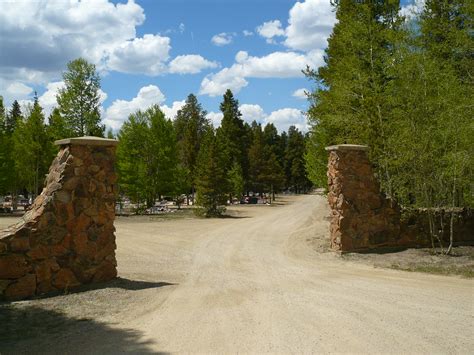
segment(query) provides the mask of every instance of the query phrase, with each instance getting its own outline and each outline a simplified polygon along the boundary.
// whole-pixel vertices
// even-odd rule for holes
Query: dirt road
[[[13,352],[108,353],[201,352],[224,353],[246,352],[295,353],[474,353],[474,281],[457,278],[379,269],[343,262],[330,253],[319,253],[311,247],[313,239],[326,238],[328,226],[325,218],[328,214],[326,202],[322,196],[287,197],[280,206],[249,206],[232,208],[233,218],[213,220],[185,219],[158,220],[147,218],[123,218],[116,221],[120,279],[97,289],[69,295],[17,303],[4,308],[0,322],[9,324],[0,336],[10,338],[0,342],[0,354]]]

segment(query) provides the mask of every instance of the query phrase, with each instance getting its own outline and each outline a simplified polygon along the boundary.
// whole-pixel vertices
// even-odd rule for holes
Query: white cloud
[[[287,131],[289,127],[293,125],[301,131],[307,131],[308,127],[305,115],[299,110],[294,108],[284,108],[272,112],[265,120],[265,124],[272,123],[276,126],[279,131]]]
[[[307,97],[306,93],[309,92],[308,90],[304,88],[300,88],[300,89],[295,90],[292,95],[292,96],[297,98],[300,99],[307,99]]]
[[[181,100],[183,101],[174,101],[171,106],[171,107],[164,105],[160,106],[160,108],[168,119],[174,119],[178,111],[184,106],[185,102],[185,100]]]
[[[425,5],[425,0],[413,0],[412,2],[401,7],[400,11],[400,15],[405,16],[407,20],[411,20],[419,16],[423,10],[423,9]]]
[[[303,2],[296,2],[290,11],[288,20],[289,24],[285,31],[287,37],[284,43],[287,47],[297,50],[309,51],[317,49],[324,49],[327,45],[327,40],[336,21],[335,14],[332,10],[332,6],[328,0],[307,0]]]
[[[68,61],[81,56],[101,66],[105,64],[106,58],[118,46],[125,41],[135,38],[136,32],[135,28],[145,20],[143,9],[133,1],[129,0],[126,4],[114,4],[106,0],[66,1],[50,1],[43,0],[34,2],[26,1],[9,2],[7,6],[2,6],[0,13],[0,22],[2,26],[0,33],[0,42],[2,46],[0,53],[0,78],[23,81],[43,84],[58,77]]]
[[[218,63],[207,60],[199,55],[180,55],[173,59],[169,64],[169,73],[190,74],[195,74],[200,72],[205,69],[214,68],[218,67]]]
[[[209,112],[206,116],[206,118],[210,120],[214,127],[219,127],[221,123],[223,116],[222,112]]]
[[[136,97],[129,101],[125,100],[116,100],[109,106],[105,112],[105,117],[103,121],[107,126],[115,130],[118,130],[130,114],[138,110],[145,110],[152,105],[156,104],[161,105],[165,100],[165,96],[157,86],[149,85],[140,89]]]
[[[293,52],[275,52],[262,57],[257,57],[249,56],[247,52],[243,51],[238,52],[236,56],[236,63],[229,68],[225,68],[217,73],[208,76],[201,81],[200,94],[206,94],[210,96],[217,96],[223,94],[225,90],[230,89],[236,93],[249,84],[245,78],[279,78],[302,77],[302,71],[308,65],[314,68],[323,64],[323,50],[316,50],[305,54]]]
[[[127,73],[139,73],[151,75],[158,75],[166,72],[166,66],[165,62],[169,59],[170,41],[169,37],[162,37],[158,35],[145,34],[143,38],[135,38],[130,41],[126,41],[122,43],[114,49],[109,58],[107,67],[110,69]]]
[[[24,100],[29,98],[33,92],[33,87],[28,86],[21,82],[15,81],[0,80],[0,93],[3,97],[5,107],[9,107],[13,102],[15,100]]]
[[[274,42],[273,38],[277,36],[281,36],[285,35],[285,32],[280,21],[279,20],[275,20],[273,21],[265,22],[261,25],[256,28],[256,32],[261,36],[265,38],[266,38],[267,43],[274,43]]]
[[[259,123],[263,122],[264,120],[267,116],[261,106],[260,106],[256,104],[242,104],[239,108],[239,109],[242,114],[242,119],[247,122],[250,123],[253,121],[257,121]]]
[[[185,31],[185,25],[184,23],[180,23],[179,27],[177,28],[179,28],[179,32],[182,33]]]
[[[227,45],[231,43],[234,35],[233,33],[228,33],[222,32],[222,33],[215,35],[211,38],[211,41],[214,45],[219,46],[223,46]]]
[[[202,80],[200,90],[200,94],[206,94],[212,97],[221,95],[228,89],[232,90],[234,93],[238,93],[242,88],[248,85],[248,82],[243,77],[236,75],[232,68],[225,68],[215,74],[209,75]]]
[[[245,37],[252,36],[255,34],[251,31],[245,30],[242,31],[244,32],[242,32]]]
[[[48,83],[46,87],[46,91],[41,95],[38,98],[39,103],[43,110],[45,117],[48,117],[51,113],[54,107],[57,107],[57,102],[56,97],[60,89],[64,88],[64,81],[54,82]],[[99,93],[100,97],[99,103],[102,105],[108,96],[103,90],[99,89]],[[28,104],[33,104],[33,100],[30,98],[26,99],[20,101],[25,106],[30,105]],[[102,107],[101,105],[100,110],[103,111]]]

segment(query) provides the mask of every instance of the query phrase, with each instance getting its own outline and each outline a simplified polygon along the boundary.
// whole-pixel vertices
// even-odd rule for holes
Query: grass
[[[402,266],[399,264],[393,264],[389,267],[396,270],[399,270],[413,272],[420,272],[441,275],[455,275],[460,276],[466,278],[474,278],[474,269],[469,265],[454,266],[452,265],[431,265],[427,264],[407,265]]]

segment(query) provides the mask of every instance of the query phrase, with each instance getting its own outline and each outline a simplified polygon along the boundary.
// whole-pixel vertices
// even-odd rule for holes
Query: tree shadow
[[[108,324],[102,323],[92,319],[84,318],[72,318],[59,311],[45,309],[25,302],[13,304],[0,304],[0,354],[21,353],[32,353],[36,354],[47,353],[53,353],[64,354],[68,353],[81,354],[115,354],[119,353],[142,354],[158,354],[152,348],[153,342],[142,338],[143,334],[139,331],[132,329],[117,329]]]
[[[87,284],[83,285],[67,290],[67,292],[61,291],[55,291],[45,294],[33,297],[33,299],[42,299],[66,294],[81,293],[96,290],[111,288],[117,288],[125,290],[134,291],[147,289],[154,288],[159,288],[167,286],[172,286],[177,284],[173,283],[163,282],[158,282],[140,281],[132,280],[120,277],[116,277],[115,279],[106,282]]]

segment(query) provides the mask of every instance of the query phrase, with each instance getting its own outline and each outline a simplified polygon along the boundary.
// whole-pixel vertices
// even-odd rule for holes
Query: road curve
[[[324,197],[316,195],[283,198],[279,206],[241,206],[232,208],[234,218],[208,220],[200,219],[181,219],[119,218],[116,222],[120,280],[96,290],[14,304],[8,311],[7,324],[10,328],[9,339],[0,344],[0,353],[147,353],[170,352],[231,353],[426,353],[474,353],[474,282],[466,279],[381,269],[342,261],[332,253],[319,253],[310,246],[312,238],[327,238],[329,211]],[[15,341],[12,336],[26,329],[28,334]],[[40,321],[36,325],[34,316],[37,312]],[[28,319],[33,325],[25,328]]]
[[[341,262],[333,257],[318,257],[305,242],[315,233],[327,233],[327,222],[323,219],[327,214],[326,201],[320,196],[309,195],[297,198],[293,204],[269,209],[255,217],[228,220],[222,225],[199,235],[192,251],[192,259],[186,274],[164,301],[140,320],[138,327],[159,346],[157,350],[175,352],[250,352],[307,353],[311,352],[334,353],[344,352],[361,353],[466,353],[474,351],[473,334],[473,282],[461,279],[378,269]]]

